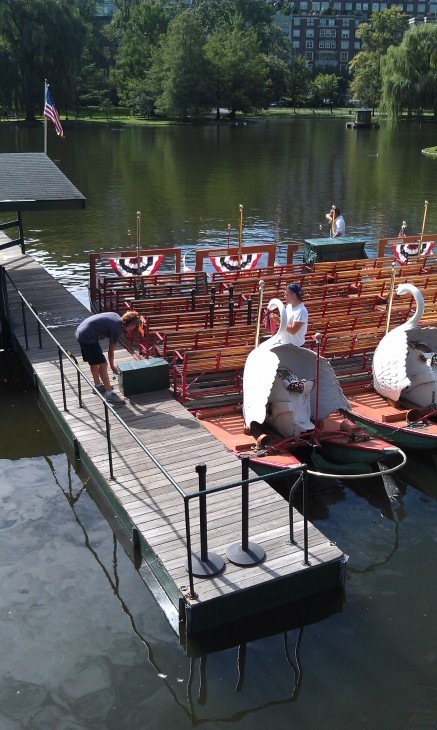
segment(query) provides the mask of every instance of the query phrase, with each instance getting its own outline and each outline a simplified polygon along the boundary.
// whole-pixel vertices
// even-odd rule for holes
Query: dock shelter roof
[[[0,211],[36,211],[66,209],[81,209],[85,208],[86,199],[45,153],[5,153],[0,155]]]

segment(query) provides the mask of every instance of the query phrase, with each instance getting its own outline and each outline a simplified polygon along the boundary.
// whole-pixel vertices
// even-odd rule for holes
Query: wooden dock
[[[66,411],[64,405],[57,345],[43,331],[41,348],[36,323],[30,312],[26,317],[28,344],[27,350],[19,297],[13,286],[8,282],[9,311],[18,351],[37,383],[41,404],[60,428],[80,466],[96,486],[105,507],[104,511],[132,555],[133,527],[140,543],[142,564],[140,570],[176,631],[194,633],[315,594],[343,583],[346,558],[340,550],[309,522],[309,565],[303,565],[303,517],[293,510],[294,543],[290,542],[289,511],[287,503],[264,480],[250,485],[249,518],[249,539],[263,547],[267,557],[260,563],[250,567],[238,567],[226,558],[227,545],[241,540],[241,487],[208,496],[208,549],[225,558],[225,569],[213,578],[195,578],[195,595],[189,589],[184,501],[169,480],[110,413],[114,478],[111,480],[105,428],[104,405],[84,381],[80,408],[77,392],[77,373],[68,360],[64,360]],[[207,488],[241,481],[241,462],[219,442],[166,390],[133,396],[116,411],[186,493],[198,492],[197,463],[207,463]],[[65,350],[80,355],[74,335],[76,327],[90,312],[30,256],[21,254],[16,247],[0,251],[0,264]],[[191,499],[190,506],[192,550],[200,553],[199,511],[198,499]],[[120,347],[115,355],[118,363],[131,357]],[[88,377],[89,370],[80,359],[79,363]]]

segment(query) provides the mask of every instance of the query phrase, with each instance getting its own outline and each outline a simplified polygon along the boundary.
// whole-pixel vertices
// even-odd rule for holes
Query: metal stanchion
[[[265,551],[260,545],[249,541],[248,537],[249,515],[249,487],[248,483],[249,475],[249,456],[244,456],[241,458],[242,466],[242,529],[242,537],[241,542],[237,542],[230,544],[227,548],[226,552],[228,559],[236,565],[243,566],[255,565],[263,560],[265,556]]]
[[[58,352],[60,368],[61,380],[63,399],[64,411],[68,411],[66,397],[65,383],[65,379],[63,365],[63,356],[62,351],[59,346],[58,348]]]
[[[224,560],[217,554],[208,551],[207,518],[206,494],[200,494],[199,499],[200,527],[201,554],[191,553],[191,571],[194,576],[199,577],[210,577],[219,573],[224,567]],[[196,466],[196,470],[199,480],[199,491],[203,493],[206,489],[206,463],[201,463]],[[189,561],[186,568],[189,570]]]

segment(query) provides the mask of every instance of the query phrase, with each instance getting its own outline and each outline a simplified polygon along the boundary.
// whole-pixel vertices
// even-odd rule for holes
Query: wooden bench
[[[174,350],[182,353],[188,350],[213,349],[213,348],[222,349],[226,347],[241,345],[248,345],[255,346],[255,341],[256,323],[252,325],[246,325],[223,328],[201,329],[181,329],[176,331],[164,332],[156,332],[154,336],[154,343],[153,350],[155,355],[167,359],[173,355]]]
[[[159,286],[168,287],[182,287],[188,290],[194,289],[198,293],[208,293],[208,284],[206,272],[179,273],[169,272],[161,274],[154,274],[146,277],[142,276],[124,277],[105,276],[97,278],[97,298],[99,311],[111,310],[120,311],[123,307],[123,299],[127,297],[137,297],[142,294],[145,296],[147,291]]]
[[[206,310],[190,312],[152,314],[141,318],[141,327],[138,333],[138,342],[139,352],[144,356],[148,357],[152,354],[155,343],[156,332],[191,331],[211,330],[215,327],[223,329],[230,327],[250,325],[256,321],[256,316],[251,309],[238,309],[232,310],[216,309],[212,306]]]
[[[173,355],[173,386],[175,398],[184,403],[190,398],[204,397],[227,393],[242,393],[242,373],[247,357],[253,348],[252,344],[246,346],[230,347],[221,349],[189,350],[183,353],[175,351]]]

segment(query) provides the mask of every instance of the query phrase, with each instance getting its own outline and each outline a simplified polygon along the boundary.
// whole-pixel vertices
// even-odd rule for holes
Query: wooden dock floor
[[[208,548],[225,558],[225,569],[220,575],[207,579],[195,578],[196,597],[189,596],[188,584],[186,538],[183,500],[168,480],[111,414],[114,480],[110,478],[103,403],[87,386],[83,384],[83,408],[79,407],[77,395],[77,375],[68,360],[64,362],[68,411],[64,411],[57,347],[44,332],[40,350],[35,321],[27,315],[29,347],[26,351],[19,299],[13,287],[8,285],[9,301],[14,330],[23,353],[37,377],[41,397],[70,441],[77,440],[82,463],[129,536],[134,525],[140,530],[146,568],[165,598],[167,614],[174,626],[178,618],[188,620],[188,631],[196,631],[282,603],[331,587],[342,581],[344,557],[341,551],[309,522],[309,566],[303,566],[303,518],[294,511],[294,533],[296,544],[289,544],[288,504],[264,481],[250,485],[249,539],[263,546],[267,556],[261,564],[247,568],[237,567],[226,558],[226,546],[241,539],[241,494],[239,488],[208,497]],[[198,490],[197,463],[207,463],[207,488],[241,480],[241,462],[219,442],[166,390],[131,396],[117,411],[137,436],[150,450],[177,483],[188,492]],[[78,357],[80,353],[74,334],[76,327],[90,312],[30,256],[20,254],[16,248],[0,251],[0,261],[20,291],[34,307],[46,325],[63,346]],[[200,540],[197,499],[190,502],[193,550],[200,553]],[[117,348],[116,363],[131,358],[125,350]],[[88,368],[79,360],[80,365],[88,376]]]

